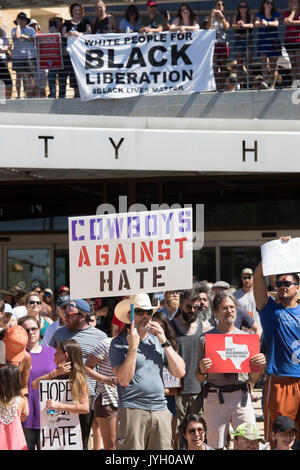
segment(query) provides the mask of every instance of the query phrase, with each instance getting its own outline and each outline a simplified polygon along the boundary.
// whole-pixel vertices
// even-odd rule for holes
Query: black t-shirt
[[[71,21],[73,20],[66,20],[63,25],[66,29],[67,33],[71,31],[77,31],[81,33],[85,33],[87,25],[91,23],[90,22],[88,18],[85,17],[84,16],[78,24],[75,24]]]
[[[105,17],[105,18],[101,20],[98,18],[97,17],[92,27],[92,33],[95,34],[107,34],[112,32],[112,27],[108,17]]]

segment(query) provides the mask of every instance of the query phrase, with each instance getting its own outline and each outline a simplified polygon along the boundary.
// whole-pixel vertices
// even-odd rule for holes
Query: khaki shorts
[[[250,392],[249,392],[246,406],[241,406],[244,391],[238,390],[230,393],[223,393],[224,403],[220,404],[218,393],[209,392],[207,397],[204,401],[204,407],[203,418],[205,419],[207,426],[207,445],[216,449],[220,449],[224,448],[230,424],[232,424],[233,429],[245,422],[255,425],[256,423],[255,415],[251,400]]]
[[[172,433],[171,422],[172,416],[169,410],[167,409],[159,411],[152,411],[136,409],[123,408],[119,408],[117,418],[117,431],[116,450],[172,450]]]

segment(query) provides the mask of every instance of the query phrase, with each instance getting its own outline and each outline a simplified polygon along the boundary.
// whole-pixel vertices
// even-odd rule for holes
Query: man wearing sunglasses
[[[185,365],[183,360],[175,351],[166,337],[162,326],[158,323],[151,320],[153,314],[157,311],[158,307],[151,304],[148,294],[139,294],[129,299],[124,299],[115,306],[115,315],[122,322],[130,326],[127,334],[120,335],[112,340],[109,353],[111,365],[118,382],[118,390],[119,404],[117,420],[117,434],[116,449],[121,450],[172,450],[172,439],[171,414],[167,407],[162,376],[163,366],[166,365],[171,375],[180,379],[185,373]],[[134,321],[130,322],[130,304],[134,305]]]
[[[295,273],[285,273],[276,275],[276,299],[269,296],[262,269],[262,263],[260,263],[254,273],[254,295],[262,326],[266,348],[267,365],[266,374],[264,415],[265,429],[265,439],[272,442],[271,434],[273,421],[280,415],[286,415],[296,421],[300,430],[300,306],[297,302],[299,287],[299,275]],[[289,243],[290,237],[281,237],[281,243]]]
[[[62,306],[64,314],[64,326],[62,326],[55,331],[48,345],[56,348],[61,341],[68,339],[73,339],[78,342],[81,348],[84,362],[85,362],[87,358],[99,344],[107,335],[102,331],[90,325],[90,305],[83,299],[75,299],[77,300],[72,300]],[[88,444],[93,418],[93,410],[92,405],[94,400],[96,385],[96,381],[87,377],[87,382],[89,387],[90,397],[90,409],[89,414],[79,415],[82,433],[83,449],[88,450]]]

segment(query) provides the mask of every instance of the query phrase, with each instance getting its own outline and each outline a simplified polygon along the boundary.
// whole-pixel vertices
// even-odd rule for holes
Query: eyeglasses
[[[281,287],[283,286],[288,288],[292,285],[298,285],[297,283],[289,281],[276,281],[275,284],[275,286],[280,288]]]
[[[242,279],[244,280],[248,280],[252,278],[252,276],[248,275],[250,276],[243,276]]]
[[[192,428],[187,431],[188,434],[196,434],[198,432],[199,434],[203,434],[205,430],[203,429],[205,428],[199,427],[197,428]]]
[[[288,437],[292,437],[292,438],[296,436],[296,431],[292,430],[288,430],[284,431],[276,431],[274,432],[278,432],[282,435],[280,436]]]
[[[34,304],[41,305],[42,302],[40,301],[32,301],[32,300],[28,302],[30,305],[36,305]]]
[[[143,316],[145,313],[150,316],[153,314],[153,310],[152,309],[150,310],[138,309],[134,309],[134,314],[136,314],[138,316]]]
[[[40,328],[36,327],[32,327],[34,328],[29,328],[24,330],[28,333],[33,332],[34,333]]]
[[[200,306],[201,305],[193,305],[187,304],[183,304],[183,307],[188,310],[192,311],[193,310],[199,310]]]
[[[68,314],[70,313],[64,312],[64,316],[67,318],[72,317],[76,317],[74,316],[80,315],[80,312],[76,313]]]

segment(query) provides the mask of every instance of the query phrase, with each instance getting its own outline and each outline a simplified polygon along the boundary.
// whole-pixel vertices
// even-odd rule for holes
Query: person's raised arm
[[[267,288],[263,274],[262,267],[262,262],[260,262],[256,268],[254,272],[253,279],[253,292],[256,304],[257,310],[261,310],[264,308],[268,301],[268,293]]]
[[[140,340],[140,336],[138,334],[133,322],[132,321],[129,333],[126,338],[129,346],[126,356],[124,360],[120,365],[113,367],[113,371],[119,384],[124,387],[128,386],[133,377],[135,373],[136,362],[137,352]]]

